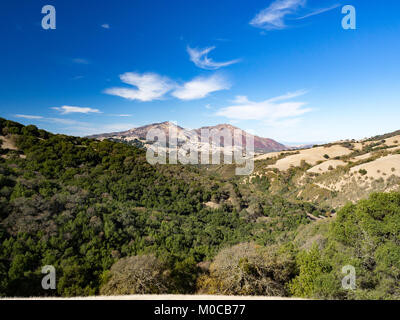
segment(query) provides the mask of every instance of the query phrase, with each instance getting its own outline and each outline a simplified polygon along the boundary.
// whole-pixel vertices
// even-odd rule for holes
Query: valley
[[[107,297],[154,294],[253,296],[325,299],[399,299],[398,278],[400,272],[398,242],[400,231],[400,184],[399,149],[400,134],[396,132],[361,141],[341,141],[306,149],[276,151],[256,156],[253,175],[236,177],[233,165],[150,165],[146,160],[145,145],[133,145],[115,138],[115,133],[108,137],[83,138],[51,133],[31,125],[26,126],[6,119],[0,119],[1,154],[0,163],[0,296],[7,297]],[[341,287],[343,265],[352,265],[357,271],[357,290],[347,291]],[[57,274],[56,290],[44,290],[41,286],[42,268],[47,265],[53,266]]]

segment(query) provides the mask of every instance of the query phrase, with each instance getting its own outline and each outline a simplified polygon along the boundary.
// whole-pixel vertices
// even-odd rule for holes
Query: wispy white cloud
[[[126,73],[120,76],[122,82],[136,87],[137,89],[119,87],[109,88],[104,91],[106,94],[118,96],[126,99],[144,101],[144,102],[163,99],[168,92],[174,97],[181,100],[191,100],[204,98],[213,92],[229,89],[231,86],[229,82],[223,77],[215,74],[208,77],[198,77],[181,85],[166,77],[153,73],[146,73],[142,74],[136,73]]]
[[[51,119],[49,118],[47,122],[63,124],[64,126],[58,130],[60,132],[77,136],[86,136],[95,134],[115,132],[125,131],[133,128],[138,126],[136,124],[130,123],[120,123],[98,124],[76,121],[64,121],[67,119]]]
[[[294,19],[296,20],[300,20],[308,18],[312,16],[318,15],[332,10],[337,8],[342,5],[339,4],[336,4],[330,7],[319,9],[317,9],[303,16]]]
[[[179,87],[174,91],[172,93],[173,96],[181,100],[191,100],[204,98],[213,92],[230,89],[231,85],[225,78],[219,75],[214,75],[207,77],[198,77],[190,81],[185,83],[183,86]]]
[[[267,30],[278,30],[287,28],[286,20],[290,15],[292,20],[300,20],[304,19],[321,14],[334,9],[340,6],[340,4],[336,4],[328,7],[312,10],[306,13],[307,9],[306,8],[307,0],[276,0],[270,4],[270,6],[259,12],[250,22],[251,25],[255,27]]]
[[[33,115],[28,115],[16,114],[15,117],[18,118],[22,118],[32,120],[37,120],[41,122],[52,123],[60,124],[65,125],[75,125],[86,126],[91,125],[87,122],[78,121],[64,118],[48,117]]]
[[[49,117],[51,118],[43,118],[42,120],[46,122],[53,123],[55,123],[65,125],[75,125],[84,126],[91,125],[87,122],[83,122],[70,119]]]
[[[102,24],[101,27],[105,29],[110,29],[110,25],[108,24]]]
[[[124,131],[137,127],[137,125],[132,123],[120,123],[122,122],[100,124],[91,122],[87,122],[64,118],[50,117],[39,116],[33,115],[26,115],[18,114],[14,116],[17,118],[23,118],[33,120],[31,121],[35,123],[39,123],[46,129],[46,124],[57,124],[57,132],[67,134],[78,136],[83,136],[104,133]]]
[[[129,114],[118,114],[114,116],[121,117],[130,117],[133,115]]]
[[[100,110],[86,107],[68,106],[64,106],[60,107],[53,107],[52,109],[59,111],[62,114],[81,113],[85,114],[92,113],[101,113]]]
[[[302,96],[308,93],[308,91],[303,89],[301,90],[300,90],[293,92],[286,93],[285,95],[280,96],[272,98],[267,101],[271,102],[274,102],[279,101],[292,99],[297,97]]]
[[[303,95],[307,92],[303,90],[259,102],[250,101],[246,96],[237,96],[233,105],[221,109],[215,114],[218,116],[222,116],[229,119],[240,120],[261,120],[268,124],[276,123],[285,119],[297,117],[309,112],[313,109],[303,107],[307,104],[304,102],[296,102],[286,101]],[[292,123],[299,120],[291,120]]]
[[[75,58],[71,60],[73,61],[71,62],[73,62],[77,64],[90,64],[90,61],[86,59],[80,58]]]
[[[194,48],[190,48],[188,45],[187,50],[187,51],[190,57],[190,60],[198,67],[204,69],[210,70],[214,70],[234,64],[239,62],[241,60],[237,59],[224,62],[216,62],[212,60],[214,59],[208,58],[208,53],[215,49],[215,46],[202,49]]]
[[[17,118],[32,119],[40,119],[44,118],[42,116],[30,115],[16,114],[15,117]]]
[[[132,72],[128,72],[120,76],[121,81],[132,86],[136,87],[137,89],[117,87],[104,90],[106,94],[118,96],[129,100],[150,101],[160,99],[162,99],[165,94],[170,91],[175,87],[175,83],[168,78],[169,77],[164,77],[154,73],[147,73],[141,74]]]
[[[285,22],[285,18],[287,15],[295,13],[299,8],[305,5],[306,0],[276,0],[270,4],[270,6],[258,13],[250,22],[252,26],[268,30],[280,29],[284,29],[286,26]]]

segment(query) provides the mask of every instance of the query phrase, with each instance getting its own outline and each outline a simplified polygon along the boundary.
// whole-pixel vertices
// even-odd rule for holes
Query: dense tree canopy
[[[388,299],[400,297],[400,193],[376,194],[356,204],[349,204],[337,212],[337,217],[326,220],[326,229],[308,220],[306,214],[324,215],[330,208],[319,208],[313,204],[299,201],[289,201],[278,195],[269,195],[270,181],[264,178],[255,178],[252,184],[244,184],[237,178],[227,176],[212,169],[199,166],[164,165],[154,166],[147,163],[144,151],[140,146],[52,134],[38,128],[0,119],[1,146],[0,169],[0,296],[29,296],[52,295],[67,296],[105,294],[150,293],[205,293],[263,295],[290,295],[315,298],[350,299],[365,298]],[[57,290],[46,290],[41,288],[42,268],[45,264],[54,266],[57,273]],[[357,289],[352,292],[341,288],[342,268],[345,264],[355,267]]]
[[[260,201],[243,196],[235,181],[205,174],[206,170],[199,167],[171,165],[152,166],[146,162],[144,151],[136,147],[105,140],[100,142],[90,139],[51,134],[32,126],[23,126],[17,123],[0,119],[0,133],[9,140],[14,142],[17,150],[2,150],[4,157],[0,158],[0,273],[4,275],[0,284],[0,293],[4,295],[80,295],[97,294],[104,280],[104,276],[114,263],[125,257],[147,254],[155,254],[169,270],[175,285],[168,288],[172,292],[194,292],[199,271],[197,264],[211,260],[220,248],[255,239],[261,243],[272,243],[282,231],[294,230],[300,224],[308,222],[301,204],[292,204],[276,197]],[[57,271],[57,292],[42,290],[40,286],[41,268],[46,265],[53,265]],[[204,204],[210,201],[219,202],[219,209],[210,209]],[[258,221],[260,217],[268,217],[268,221]]]

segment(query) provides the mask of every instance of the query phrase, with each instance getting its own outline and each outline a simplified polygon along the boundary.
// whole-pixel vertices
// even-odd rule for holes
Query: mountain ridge
[[[199,138],[202,129],[214,130],[218,130],[218,131],[226,129],[232,132],[236,129],[242,130],[246,134],[250,135],[254,137],[254,148],[256,152],[264,153],[288,150],[293,148],[284,145],[270,138],[266,138],[251,134],[237,127],[230,124],[220,124],[213,126],[205,126],[195,129],[189,129],[181,127],[169,121],[163,121],[165,122],[153,123],[139,127],[130,129],[126,131],[106,133],[91,135],[87,137],[100,140],[107,139],[111,139],[124,142],[128,142],[136,139],[139,140],[146,140],[146,136],[149,130],[154,129],[159,129],[164,131],[168,140],[170,126],[175,126],[177,130],[178,138],[183,140],[187,140],[194,134]]]

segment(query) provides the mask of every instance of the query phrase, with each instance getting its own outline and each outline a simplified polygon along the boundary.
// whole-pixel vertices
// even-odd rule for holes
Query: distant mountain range
[[[171,122],[166,121],[161,123],[155,123],[121,132],[106,133],[89,136],[89,138],[94,138],[99,140],[108,139],[134,144],[141,143],[145,146],[147,145],[146,137],[149,130],[154,129],[162,130],[165,134],[168,141],[170,127],[174,126],[178,136],[178,146],[187,142],[193,135],[198,137],[200,142],[201,129],[215,130],[219,132],[226,129],[233,133],[235,129],[241,129],[229,124],[221,124],[214,126],[203,127],[196,129],[185,129]],[[252,135],[243,131],[245,141],[245,133],[254,137],[254,151],[260,153],[266,153],[286,150],[294,148],[283,145],[272,139]]]

